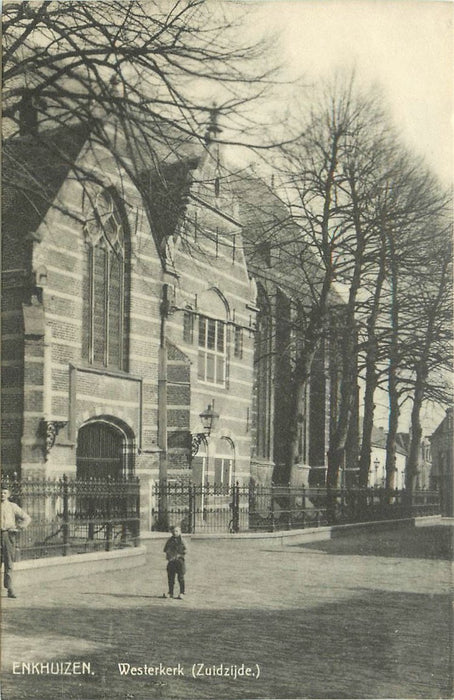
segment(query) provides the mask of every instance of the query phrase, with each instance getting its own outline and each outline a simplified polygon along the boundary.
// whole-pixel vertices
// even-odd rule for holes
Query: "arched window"
[[[225,386],[227,375],[227,328],[226,323],[228,310],[224,301],[215,290],[209,290],[200,296],[199,303],[198,334],[198,379],[208,383]]]
[[[88,250],[84,300],[84,318],[83,357],[92,365],[121,369],[126,369],[127,341],[125,304],[128,288],[128,279],[126,263],[129,256],[127,248],[128,238],[125,234],[124,227],[125,218],[120,210],[118,199],[112,189],[103,189],[88,197],[90,209],[86,220],[85,229],[86,241]]]

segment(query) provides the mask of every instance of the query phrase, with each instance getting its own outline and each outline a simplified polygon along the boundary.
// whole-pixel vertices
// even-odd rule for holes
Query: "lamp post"
[[[380,462],[378,458],[377,457],[374,461],[375,475],[374,486],[377,487],[378,485],[378,471],[380,464]]]
[[[203,428],[203,432],[193,434],[192,437],[191,452],[192,456],[196,455],[203,440],[205,443],[215,426],[220,415],[214,411],[212,404],[208,404],[207,409],[199,414]]]
[[[200,507],[203,514],[204,504],[205,506],[205,495],[204,491],[205,481],[205,470],[208,469],[208,439],[218,420],[219,414],[214,411],[213,404],[208,404],[207,409],[199,414],[200,419],[203,427],[203,432],[193,434],[192,439],[191,452],[192,458],[196,455],[203,440],[206,446],[206,455],[202,462],[201,487],[201,500]]]

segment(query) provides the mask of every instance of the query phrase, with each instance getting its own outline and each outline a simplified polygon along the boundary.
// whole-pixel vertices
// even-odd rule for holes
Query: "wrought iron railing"
[[[19,504],[31,517],[31,522],[27,529],[17,532],[17,553],[19,559],[28,559],[112,549],[139,545],[140,528],[139,480],[135,477],[115,479],[98,479],[78,480],[64,476],[58,479],[31,478],[27,479],[3,479],[11,492],[11,499]]]
[[[177,524],[187,533],[215,532],[272,531],[314,527],[330,524],[342,524],[377,520],[398,519],[414,516],[439,514],[440,509],[438,492],[421,491],[414,493],[411,502],[405,491],[376,488],[356,489],[335,489],[328,492],[326,488],[307,488],[303,487],[244,485],[220,486],[213,484],[196,485],[186,482],[163,482],[153,485],[152,529],[161,530]]]

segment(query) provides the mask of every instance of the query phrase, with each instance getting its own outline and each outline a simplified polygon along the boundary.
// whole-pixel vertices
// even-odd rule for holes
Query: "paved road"
[[[452,613],[450,605],[452,526],[444,523],[399,532],[356,536],[319,543],[273,547],[263,541],[191,541],[188,562],[188,594],[185,601],[161,599],[165,584],[162,542],[152,542],[146,565],[126,572],[109,572],[47,584],[45,589],[23,588],[17,600],[2,599],[2,640],[3,700],[113,700],[287,698],[429,698],[452,697],[451,660]],[[43,662],[66,662],[59,675],[37,675]],[[120,675],[119,665],[128,663],[142,670],[142,675]],[[16,674],[22,662],[40,664],[30,668],[35,674]],[[69,660],[73,671],[88,671],[83,675],[66,675]]]

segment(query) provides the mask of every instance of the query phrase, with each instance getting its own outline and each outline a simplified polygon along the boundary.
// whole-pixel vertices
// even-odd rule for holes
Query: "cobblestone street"
[[[397,532],[369,533],[303,545],[272,546],[265,540],[230,541],[188,540],[189,546],[186,600],[165,600],[161,597],[166,588],[162,540],[151,540],[145,567],[59,581],[37,590],[31,587],[18,589],[18,600],[2,599],[2,700],[98,700],[135,700],[207,698],[428,698],[452,697],[451,658],[452,611],[450,606],[452,525],[440,521]],[[13,673],[14,662],[78,661],[90,663],[89,675],[34,675]],[[140,668],[166,666],[183,669],[173,675],[120,675],[118,664],[128,663]],[[218,673],[233,665],[240,677],[213,675],[192,676],[201,667]],[[247,666],[254,675],[240,675]]]

